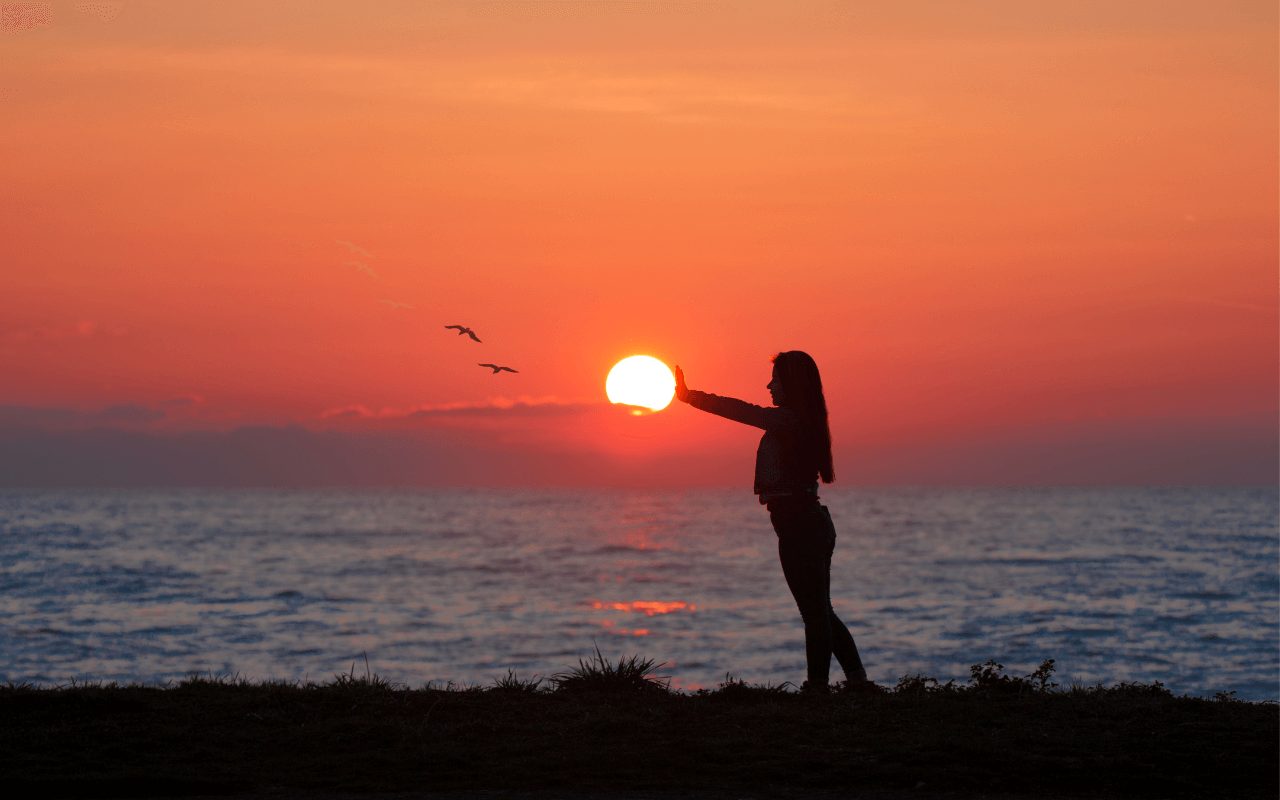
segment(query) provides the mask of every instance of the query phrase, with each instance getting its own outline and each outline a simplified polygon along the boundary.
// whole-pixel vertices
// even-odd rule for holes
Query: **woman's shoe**
[[[865,678],[862,680],[848,680],[838,685],[838,692],[849,694],[882,694],[886,693],[886,689],[871,681]]]

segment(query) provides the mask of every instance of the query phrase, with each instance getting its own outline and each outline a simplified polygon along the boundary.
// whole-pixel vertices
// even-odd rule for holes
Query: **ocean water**
[[[195,674],[326,681],[355,667],[410,686],[488,683],[512,670],[522,677],[555,675],[599,650],[610,658],[636,654],[656,659],[677,688],[715,687],[727,674],[756,683],[801,682],[804,672],[802,626],[777,564],[776,539],[763,508],[742,491],[0,491],[0,681],[63,684],[73,680],[163,683]],[[1200,695],[1233,690],[1242,698],[1274,701],[1280,694],[1280,511],[1276,489],[825,490],[839,536],[832,573],[833,603],[854,634],[872,679],[891,684],[907,673],[966,681],[970,665],[994,658],[1014,674],[1027,674],[1046,658],[1056,658],[1060,684],[1161,680],[1173,692]]]

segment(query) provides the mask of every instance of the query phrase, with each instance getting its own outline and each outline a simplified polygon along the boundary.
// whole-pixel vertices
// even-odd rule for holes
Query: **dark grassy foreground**
[[[96,686],[0,688],[0,785],[25,797],[68,795],[118,796],[271,793],[503,790],[650,790],[758,797],[781,793],[886,791],[1173,797],[1277,797],[1279,719],[1276,705],[1175,697],[1157,683],[1058,690],[1049,680],[1052,662],[1026,678],[1006,676],[992,663],[975,667],[968,685],[940,684],[928,678],[904,678],[895,688],[815,696],[728,680],[716,690],[678,694],[650,675],[653,663],[634,658],[614,664],[598,659],[542,683],[509,678],[487,687],[399,689],[374,676],[341,676],[325,686],[195,679],[167,688]]]

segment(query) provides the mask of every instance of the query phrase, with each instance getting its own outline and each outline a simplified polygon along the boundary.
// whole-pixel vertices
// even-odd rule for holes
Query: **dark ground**
[[[809,696],[732,682],[713,692],[682,694],[651,686],[563,685],[551,692],[512,682],[505,688],[454,690],[394,688],[377,679],[347,679],[323,687],[191,680],[172,688],[86,686],[54,689],[0,686],[0,784],[10,796],[221,796],[342,800],[379,792],[391,797],[670,800],[782,797],[803,800],[858,797],[873,800],[998,797],[1276,797],[1280,794],[1279,717],[1277,705],[1173,697],[1157,684],[1057,691],[989,676],[964,688],[905,681],[895,691]]]

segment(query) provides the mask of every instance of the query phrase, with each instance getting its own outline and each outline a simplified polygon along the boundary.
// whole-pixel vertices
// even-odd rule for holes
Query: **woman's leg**
[[[833,644],[833,619],[838,623],[829,603],[830,560],[832,543],[816,509],[795,513],[777,514],[772,517],[779,544],[779,557],[786,581],[804,621],[808,684],[815,687],[827,687]],[[848,637],[848,632],[841,622],[837,627]]]
[[[847,627],[838,617],[832,608],[830,612],[831,644],[833,653],[843,669],[847,683],[859,683],[867,680],[867,676],[858,652],[855,641]]]
[[[829,581],[830,555],[829,553],[827,579],[828,592],[826,602],[829,615],[831,634],[831,648],[845,675],[846,683],[859,683],[867,680],[867,676],[854,640],[846,625],[842,622],[831,607],[829,595]],[[833,551],[836,535],[828,509],[822,507],[823,524],[828,529]]]
[[[804,624],[807,671],[807,679],[810,686],[823,687],[828,685],[830,662],[832,651],[832,634],[829,607],[824,604],[826,592],[822,575],[826,571],[820,561],[815,559],[809,549],[786,537],[779,537],[779,554],[785,578],[798,607]]]

